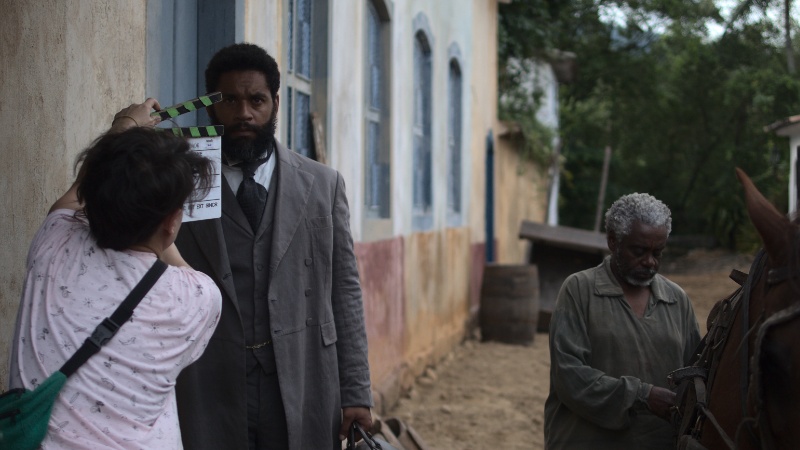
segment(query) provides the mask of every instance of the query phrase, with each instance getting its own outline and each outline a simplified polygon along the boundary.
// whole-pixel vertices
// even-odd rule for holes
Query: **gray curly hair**
[[[669,208],[661,201],[646,193],[634,193],[623,196],[613,203],[606,213],[605,218],[606,231],[616,237],[621,238],[629,235],[633,224],[637,220],[647,225],[658,227],[665,226],[669,237],[671,230],[671,213]]]

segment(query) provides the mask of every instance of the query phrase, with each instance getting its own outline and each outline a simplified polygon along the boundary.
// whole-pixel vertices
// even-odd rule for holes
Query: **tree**
[[[783,6],[782,11],[783,15],[784,39],[784,50],[786,57],[786,63],[789,74],[795,74],[796,70],[791,38],[791,0],[783,0]],[[726,31],[730,29],[735,22],[745,19],[754,6],[759,6],[762,10],[766,10],[774,1],[768,0],[742,0],[733,10],[731,16],[726,25]]]
[[[565,160],[560,214],[563,224],[591,229],[605,144],[614,147],[606,198],[611,201],[628,192],[648,192],[666,202],[673,210],[673,228],[677,234],[711,234],[728,247],[750,245],[749,226],[733,168],[739,166],[755,178],[761,189],[778,204],[785,204],[787,161],[775,160],[772,148],[787,146],[762,130],[764,125],[800,111],[800,83],[787,71],[780,42],[781,28],[763,18],[738,23],[717,39],[709,35],[707,23],[722,19],[711,1],[646,0],[634,1],[576,0],[569,2],[520,0],[501,7],[501,63],[512,54],[534,54],[555,48],[576,52],[580,69],[577,81],[561,88],[560,124]],[[624,21],[608,20],[608,9],[624,13]],[[513,85],[513,76],[501,82],[501,93]],[[538,29],[532,40],[524,33],[531,29]]]

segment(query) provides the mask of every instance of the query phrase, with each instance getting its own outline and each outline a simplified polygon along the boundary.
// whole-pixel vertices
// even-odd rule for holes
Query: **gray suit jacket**
[[[372,406],[361,289],[349,224],[349,211],[342,178],[337,171],[295,153],[278,144],[276,148],[276,191],[268,194],[278,196],[275,210],[268,294],[271,330],[280,387],[286,413],[290,449],[339,449],[338,436],[341,406]],[[244,333],[220,219],[185,223],[175,241],[181,253],[192,267],[210,275],[223,293],[223,306],[219,324],[202,357],[182,372],[176,384],[180,422],[184,445],[188,449],[247,449],[245,347]],[[249,225],[229,187],[223,186],[222,213],[249,230]]]

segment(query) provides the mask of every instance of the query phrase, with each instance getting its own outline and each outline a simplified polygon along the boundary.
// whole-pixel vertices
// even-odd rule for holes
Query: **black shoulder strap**
[[[102,323],[98,325],[92,334],[59,370],[64,374],[69,377],[115,335],[121,325],[129,320],[135,308],[164,272],[167,268],[167,264],[158,259],[109,318],[105,318]]]

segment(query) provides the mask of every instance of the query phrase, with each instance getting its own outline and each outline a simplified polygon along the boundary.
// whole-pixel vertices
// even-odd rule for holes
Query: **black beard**
[[[222,137],[222,152],[228,160],[239,162],[249,162],[254,161],[264,156],[266,152],[273,144],[277,123],[277,117],[274,117],[260,128],[246,123],[243,123],[227,128]],[[233,138],[227,133],[242,129],[256,131],[256,135],[253,139],[245,138]]]

